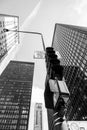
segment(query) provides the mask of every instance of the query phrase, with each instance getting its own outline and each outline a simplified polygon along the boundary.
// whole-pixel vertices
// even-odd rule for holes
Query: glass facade
[[[14,30],[18,30],[19,26],[19,17],[17,16],[12,16],[8,15],[0,14],[0,61],[6,56],[11,48],[15,45],[19,43],[19,37],[17,32],[13,32],[11,31],[5,32],[4,29]]]
[[[60,54],[62,58],[61,59],[61,65],[63,65],[64,69],[64,77],[67,85],[70,92],[70,97],[67,105],[67,109],[66,116],[67,120],[87,120],[87,109],[86,111],[87,105],[87,32],[86,28],[70,25],[60,24],[56,24],[55,27],[54,35],[53,37],[53,41],[52,45],[55,50],[55,51],[59,51]]]
[[[1,76],[0,77],[0,129],[3,130],[28,130],[28,124],[30,109],[31,97],[32,87],[33,73],[34,69],[34,65],[33,63],[21,62],[15,61],[11,61],[3,72]]]

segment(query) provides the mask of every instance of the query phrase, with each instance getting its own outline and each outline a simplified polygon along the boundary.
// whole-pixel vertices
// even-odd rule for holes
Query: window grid
[[[55,50],[59,51],[59,52],[62,57],[61,61],[63,66],[64,66],[64,75],[66,82],[71,94],[69,101],[70,102],[68,107],[67,108],[66,118],[70,120],[81,120],[85,113],[85,115],[87,114],[82,111],[86,109],[86,105],[84,100],[83,103],[83,107],[82,105],[81,109],[82,110],[77,112],[72,106],[72,101],[74,104],[75,105],[76,103],[73,102],[77,100],[77,98],[75,98],[75,94],[76,96],[77,94],[79,98],[77,102],[77,106],[78,109],[80,109],[79,107],[79,103],[83,100],[81,98],[80,100],[81,94],[82,93],[84,94],[81,96],[87,95],[86,91],[84,91],[85,86],[87,86],[87,82],[85,85],[85,83],[87,79],[87,32],[82,28],[72,26],[68,25],[57,24],[56,27],[56,29],[54,37],[53,46]],[[78,93],[76,94],[76,88],[78,91],[79,87],[81,87],[81,91],[79,92],[80,94],[78,95]],[[56,49],[59,48],[59,50]],[[79,81],[79,82],[76,81],[80,80]],[[56,35],[56,40],[55,38]],[[85,120],[87,119],[82,119]],[[71,107],[70,105],[71,103]]]

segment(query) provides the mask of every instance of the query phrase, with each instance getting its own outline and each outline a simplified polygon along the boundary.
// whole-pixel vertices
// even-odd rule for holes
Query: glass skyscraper
[[[53,39],[53,41],[52,45],[54,49],[60,53],[61,57],[61,65],[63,65],[64,69],[64,74],[63,72],[64,78],[65,80],[67,85],[70,92],[70,95],[69,100],[67,105],[67,109],[66,116],[67,120],[87,120],[87,28],[83,27],[75,26],[73,25],[57,24],[56,23],[55,27]]]
[[[13,32],[11,31],[12,32],[8,31],[10,32],[5,32],[4,29],[17,30],[19,29],[19,17],[17,16],[12,16],[8,15],[0,14],[0,62],[4,57],[5,59],[5,57],[11,48],[19,43],[19,36],[17,32]]]
[[[7,66],[10,61],[11,60],[12,60],[14,56],[17,51],[17,50],[19,43],[19,36],[18,32],[8,31],[6,31],[6,29],[13,30],[19,30],[19,17],[17,16],[12,15],[0,14],[0,75],[4,70],[6,66]]]
[[[31,99],[32,86],[33,78],[34,67],[34,63],[23,62],[15,61],[10,61],[10,62],[6,68],[3,72],[0,77],[0,130],[28,130],[28,125],[30,109]]]

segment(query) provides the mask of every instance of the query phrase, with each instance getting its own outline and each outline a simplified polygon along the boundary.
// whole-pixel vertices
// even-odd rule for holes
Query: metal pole
[[[36,34],[41,36],[43,47],[44,52],[45,50],[45,45],[44,41],[43,34],[38,32],[34,32],[24,31],[15,30],[3,29],[4,32],[12,31],[12,32],[25,33],[32,34]]]

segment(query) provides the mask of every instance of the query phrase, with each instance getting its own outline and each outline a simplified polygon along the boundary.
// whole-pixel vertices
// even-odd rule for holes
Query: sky
[[[24,22],[20,28],[20,29],[24,30],[37,31],[42,33],[43,34],[46,46],[50,46],[52,44],[52,40],[53,34],[55,23],[60,23],[71,24],[83,26],[87,26],[87,17],[86,19],[87,15],[87,0],[55,0],[55,3],[54,0],[40,0],[37,4],[33,11],[31,12]]]
[[[27,16],[28,18],[28,14],[29,16],[30,14],[33,10],[39,1],[40,0],[0,0],[0,14],[4,14],[13,15],[19,16],[20,20],[19,24],[20,22],[20,27],[25,20]]]
[[[36,31],[41,32],[44,36],[44,38],[46,46],[47,46],[51,45],[52,41],[53,34],[55,23],[60,23],[73,24],[83,26],[87,26],[87,0],[52,0],[17,0],[0,0],[0,13],[4,14],[15,15],[19,16],[20,25],[19,25],[21,30]]]

